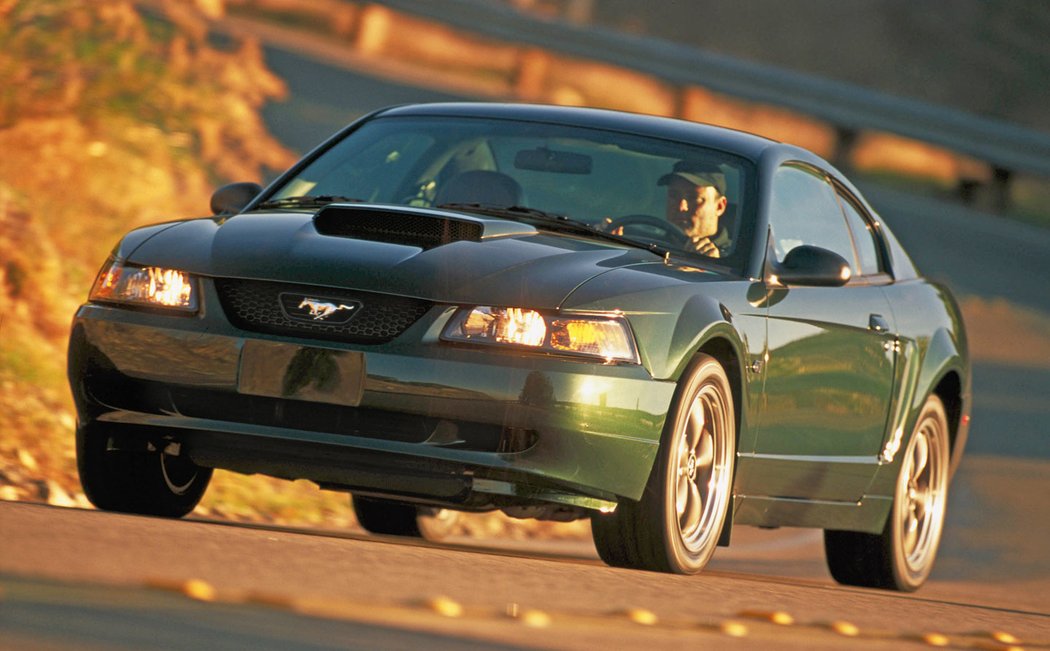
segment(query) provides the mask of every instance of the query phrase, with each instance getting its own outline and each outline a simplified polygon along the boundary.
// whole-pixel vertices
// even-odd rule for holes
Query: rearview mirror
[[[842,286],[850,280],[852,272],[846,260],[836,253],[826,249],[809,245],[801,245],[789,251],[782,262],[778,263],[772,260],[772,274],[779,285],[823,286],[830,287]]]
[[[261,185],[251,182],[239,182],[223,186],[216,190],[211,197],[210,206],[214,215],[233,214],[241,212],[262,190]]]
[[[521,150],[516,153],[513,166],[517,169],[555,173],[589,175],[592,169],[592,157],[577,153],[553,150],[543,147],[531,150]]]

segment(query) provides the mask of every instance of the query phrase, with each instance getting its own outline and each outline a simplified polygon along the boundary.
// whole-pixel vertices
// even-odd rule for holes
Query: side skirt
[[[876,534],[881,533],[892,506],[892,498],[871,496],[866,496],[857,502],[839,502],[735,495],[733,525],[751,525],[763,527],[775,527],[786,526],[855,531]]]

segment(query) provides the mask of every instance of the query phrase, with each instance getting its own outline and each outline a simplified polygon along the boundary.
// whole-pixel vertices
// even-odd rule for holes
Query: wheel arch
[[[736,442],[739,446],[744,409],[743,400],[743,376],[742,359],[738,347],[727,337],[723,335],[716,335],[703,342],[696,351],[697,354],[705,354],[710,356],[720,363],[726,373],[731,389],[735,412]]]
[[[915,419],[929,395],[936,395],[944,405],[949,427],[949,447],[951,458],[950,475],[954,474],[960,462],[968,435],[970,407],[970,391],[969,362],[964,343],[960,349],[957,338],[942,327],[933,334],[925,353],[909,424],[914,428]]]
[[[740,350],[741,344],[734,328],[727,321],[718,321],[709,325],[697,338],[687,353],[678,360],[672,378],[677,386],[673,400],[678,400],[682,380],[699,355],[703,354],[711,357],[721,365],[727,376],[730,386],[734,412],[735,444],[739,450],[742,428],[746,426],[744,398],[742,356]],[[728,523],[732,515],[731,509],[726,519]],[[662,444],[666,431],[661,433]]]
[[[747,404],[744,382],[745,377],[743,363],[745,356],[742,351],[744,347],[740,334],[731,322],[724,317],[727,312],[721,305],[717,304],[718,318],[710,318],[706,327],[696,335],[686,352],[678,361],[672,377],[676,383],[681,381],[686,371],[700,353],[708,355],[720,363],[727,375],[732,393],[736,434],[736,443],[739,444],[742,430],[747,425],[745,416]]]
[[[931,393],[938,396],[944,406],[948,420],[950,461],[949,476],[953,476],[960,463],[968,436],[969,424],[969,408],[966,401],[963,379],[958,371],[953,369],[943,375],[933,389]]]

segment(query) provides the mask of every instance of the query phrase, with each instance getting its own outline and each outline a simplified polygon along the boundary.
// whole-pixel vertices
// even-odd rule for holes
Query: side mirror
[[[251,182],[238,182],[219,187],[213,194],[210,201],[210,205],[213,215],[234,214],[241,212],[263,189],[259,184]]]
[[[846,260],[836,253],[826,249],[809,245],[801,245],[789,251],[782,263],[773,263],[771,272],[776,276],[776,281],[782,285],[794,285],[835,287],[844,285],[851,279],[852,271]]]

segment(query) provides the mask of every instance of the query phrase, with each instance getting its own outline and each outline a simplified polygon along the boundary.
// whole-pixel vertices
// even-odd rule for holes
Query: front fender
[[[918,414],[928,395],[943,386],[942,397],[945,401],[952,433],[952,441],[950,475],[954,475],[960,463],[969,431],[970,412],[972,405],[970,362],[965,333],[960,320],[954,333],[946,329],[939,329],[932,338],[921,369],[917,386],[925,390],[921,396],[917,394],[912,406],[912,416],[910,423],[913,429]],[[950,376],[958,378],[957,384],[945,380]],[[954,395],[945,395],[948,390]]]
[[[703,348],[705,343],[718,338],[726,340],[732,349],[737,359],[741,359],[741,336],[727,319],[733,316],[726,306],[708,296],[692,296],[684,305],[677,321],[674,326],[664,358],[667,377],[673,379],[680,378],[696,352]]]
[[[113,249],[112,256],[119,260],[127,260],[137,249],[155,236],[165,231],[182,223],[185,220],[178,220],[144,226],[135,229],[125,234]]]

